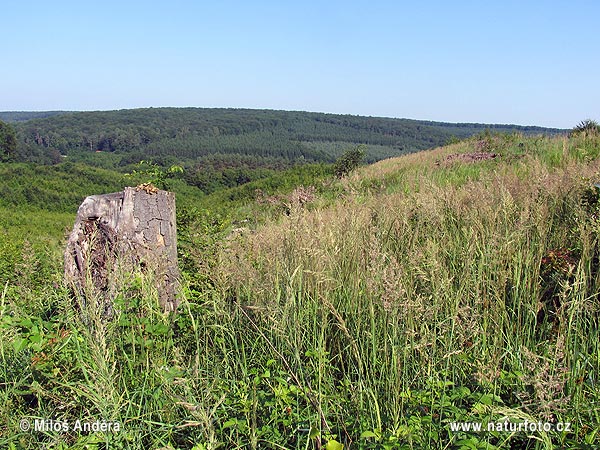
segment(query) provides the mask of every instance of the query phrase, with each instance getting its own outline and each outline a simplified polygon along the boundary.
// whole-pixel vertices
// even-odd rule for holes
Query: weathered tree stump
[[[70,234],[64,256],[65,268],[65,279],[82,303],[82,308],[92,298],[101,303],[102,314],[106,317],[112,314],[113,301],[123,280],[123,274],[132,273],[138,270],[151,274],[158,292],[160,304],[165,311],[175,311],[177,307],[180,274],[177,264],[177,244],[174,193],[160,190],[150,185],[141,185],[136,188],[127,187],[121,192],[87,197],[79,208],[73,230]]]

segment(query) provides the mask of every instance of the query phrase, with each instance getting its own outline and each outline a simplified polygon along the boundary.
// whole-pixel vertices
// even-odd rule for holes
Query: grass
[[[367,166],[344,179],[320,186],[310,204],[290,201],[283,215],[256,218],[261,205],[249,206],[258,224],[226,237],[224,225],[205,214],[199,223],[189,216],[182,231],[187,261],[182,306],[178,316],[163,315],[151,282],[141,273],[124,276],[114,321],[88,320],[86,326],[60,282],[59,238],[42,248],[31,236],[30,250],[16,237],[20,222],[11,222],[4,244],[0,309],[0,387],[2,424],[0,446],[11,448],[296,448],[301,449],[330,448],[458,448],[598,448],[600,355],[598,321],[600,203],[593,184],[598,178],[599,139],[584,134],[565,138],[484,137]],[[119,422],[120,432],[20,432],[21,418]],[[571,422],[569,432],[452,431],[450,422],[501,422],[506,418],[519,422]],[[445,156],[483,149],[501,154],[497,159],[475,163],[445,163]],[[37,264],[44,278],[33,278],[23,267]]]

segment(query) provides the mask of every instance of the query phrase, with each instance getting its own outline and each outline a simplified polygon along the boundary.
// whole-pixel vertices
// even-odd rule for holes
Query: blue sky
[[[570,128],[585,117],[600,120],[600,34],[597,23],[600,12],[599,1],[393,1],[184,1],[32,1],[4,1],[0,10],[0,37],[3,55],[0,70],[0,110],[99,110],[157,106],[238,107],[299,110],[460,122],[509,123]]]

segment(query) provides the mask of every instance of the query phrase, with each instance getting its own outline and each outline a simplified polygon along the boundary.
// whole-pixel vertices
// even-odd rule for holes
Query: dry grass
[[[436,162],[451,154],[473,151],[473,143],[463,143],[385,161],[361,169],[342,183],[345,195],[334,205],[314,210],[296,209],[293,214],[234,241],[224,256],[221,268],[233,297],[257,311],[257,317],[278,327],[286,343],[305,348],[307,335],[322,333],[324,325],[307,320],[312,312],[344,332],[327,331],[326,348],[342,368],[352,361],[359,369],[359,387],[379,386],[377,393],[388,418],[401,403],[400,392],[423,384],[423,377],[438,376],[468,385],[475,381],[483,386],[499,386],[502,373],[524,373],[517,388],[524,409],[545,418],[576,408],[575,400],[564,393],[567,380],[580,377],[583,372],[577,353],[590,350],[581,333],[597,333],[598,304],[590,259],[578,262],[587,280],[562,292],[564,306],[553,325],[545,328],[538,320],[541,309],[540,261],[550,249],[578,245],[584,255],[594,254],[597,240],[586,221],[580,199],[598,173],[597,162],[581,157],[580,141],[546,138],[524,144],[510,143],[498,149],[501,159],[468,165],[439,166]],[[589,299],[585,313],[573,310],[578,297]],[[580,314],[579,332],[570,330],[572,314]],[[301,303],[308,315],[291,314]]]

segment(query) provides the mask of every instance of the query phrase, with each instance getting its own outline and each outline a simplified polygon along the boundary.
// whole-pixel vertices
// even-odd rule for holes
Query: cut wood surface
[[[85,305],[86,299],[93,297],[103,302],[104,315],[112,315],[112,302],[124,275],[140,269],[147,274],[151,274],[157,289],[161,306],[168,311],[174,311],[178,304],[177,297],[180,273],[177,264],[177,244],[174,193],[160,190],[146,183],[135,188],[127,187],[121,192],[87,197],[79,207],[74,227],[69,237],[65,254],[65,279]]]

